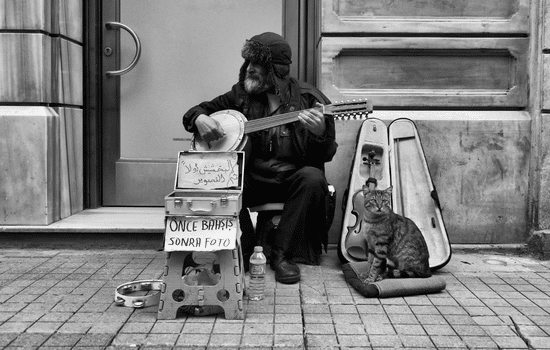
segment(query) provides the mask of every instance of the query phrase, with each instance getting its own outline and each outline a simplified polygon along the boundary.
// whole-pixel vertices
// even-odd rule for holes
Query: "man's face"
[[[250,94],[259,94],[268,91],[272,87],[272,83],[269,81],[266,70],[263,66],[251,62],[248,66],[246,70],[245,81],[244,80],[245,90]]]

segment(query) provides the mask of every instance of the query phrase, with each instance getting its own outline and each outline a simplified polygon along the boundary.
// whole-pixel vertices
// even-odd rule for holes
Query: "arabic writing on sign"
[[[235,187],[239,187],[239,168],[238,157],[236,153],[184,153],[179,156],[177,188],[184,188],[217,189]]]

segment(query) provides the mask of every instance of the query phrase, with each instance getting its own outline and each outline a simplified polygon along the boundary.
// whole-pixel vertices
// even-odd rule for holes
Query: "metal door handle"
[[[124,24],[117,22],[107,22],[105,25],[107,29],[112,29],[119,28],[123,29],[129,33],[132,37],[135,43],[136,47],[136,52],[133,60],[125,69],[113,71],[107,71],[106,74],[108,76],[119,76],[124,74],[128,72],[133,69],[139,60],[141,53],[141,43],[139,38],[135,32],[131,28]]]

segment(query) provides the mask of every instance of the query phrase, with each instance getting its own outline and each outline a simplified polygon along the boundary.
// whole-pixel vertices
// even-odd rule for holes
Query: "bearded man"
[[[246,41],[242,49],[242,56],[245,60],[240,70],[239,81],[226,93],[189,109],[183,117],[183,124],[186,130],[195,134],[207,143],[224,137],[225,132],[219,123],[208,115],[221,110],[232,109],[241,112],[250,120],[296,111],[301,111],[296,122],[250,133],[245,149],[245,168],[243,192],[243,208],[239,217],[242,230],[242,247],[245,260],[256,242],[251,224],[248,208],[270,202],[283,202],[284,206],[271,249],[270,265],[275,272],[275,279],[282,283],[297,283],[300,279],[300,269],[295,263],[318,264],[323,245],[327,245],[327,224],[326,203],[328,196],[328,186],[324,171],[324,163],[331,160],[336,152],[335,129],[333,117],[311,108],[331,102],[317,88],[290,77],[291,49],[287,42],[278,34],[267,32],[254,36]]]

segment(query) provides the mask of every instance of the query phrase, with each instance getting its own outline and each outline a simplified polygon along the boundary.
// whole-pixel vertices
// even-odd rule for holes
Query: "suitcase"
[[[174,191],[165,197],[165,228],[164,251],[210,251],[235,249],[236,241],[240,233],[238,217],[242,204],[242,188],[244,172],[244,152],[206,152],[186,151],[178,153],[177,169],[175,179]]]
[[[415,222],[424,235],[430,254],[430,268],[436,270],[446,265],[451,257],[451,249],[436,191],[431,178],[417,129],[413,121],[405,118],[396,119],[386,127],[386,123],[374,118],[364,121],[359,131],[356,152],[352,166],[351,173],[344,210],[342,232],[338,249],[339,258],[342,263],[367,260],[367,248],[365,239],[359,234],[365,223],[358,219],[362,216],[363,203],[361,194],[363,186],[375,185],[379,190],[393,185],[392,198],[392,207],[395,212],[408,217]]]

